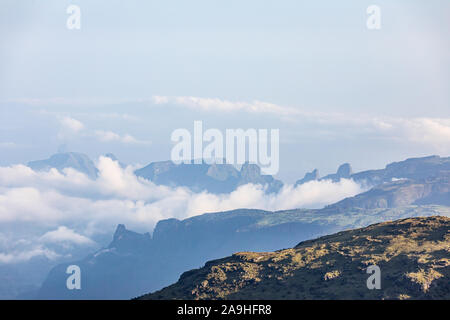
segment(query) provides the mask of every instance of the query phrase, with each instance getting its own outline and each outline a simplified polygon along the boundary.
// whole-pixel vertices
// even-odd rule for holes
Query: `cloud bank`
[[[303,207],[312,208],[326,205],[356,194],[362,191],[361,187],[352,180],[342,180],[338,183],[327,181],[313,181],[295,188],[291,185],[287,185],[277,194],[266,194],[263,186],[250,184],[241,186],[232,193],[217,195],[205,192],[195,193],[185,188],[172,188],[156,185],[151,182],[134,175],[134,167],[121,168],[117,162],[105,157],[100,157],[98,161],[99,177],[93,181],[83,174],[72,169],[65,169],[62,173],[54,169],[47,172],[36,172],[22,164],[8,167],[0,167],[0,225],[28,225],[41,231],[41,235],[38,239],[41,246],[28,248],[28,251],[20,253],[1,253],[0,262],[17,262],[40,254],[54,258],[58,255],[43,245],[66,243],[79,246],[95,244],[92,238],[99,234],[111,234],[117,224],[124,223],[131,229],[139,231],[151,231],[159,220],[170,218],[182,219],[200,214],[242,208],[253,208],[269,210],[279,210]]]

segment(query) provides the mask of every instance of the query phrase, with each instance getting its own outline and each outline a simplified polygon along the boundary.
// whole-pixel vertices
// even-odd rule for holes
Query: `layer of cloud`
[[[46,232],[40,239],[43,243],[55,243],[68,242],[80,245],[93,245],[95,241],[93,241],[87,237],[77,233],[75,231],[64,226],[60,226],[55,230]]]
[[[29,250],[21,251],[17,251],[5,253],[0,252],[0,264],[7,264],[24,262],[29,260],[35,257],[45,257],[49,259],[49,260],[53,260],[59,257],[59,254],[45,247],[40,246]]]
[[[338,136],[344,129],[345,133],[351,130],[354,134],[369,133],[374,137],[380,137],[390,139],[401,139],[414,143],[431,145],[439,152],[450,152],[450,118],[433,118],[423,117],[417,118],[385,117],[375,117],[364,114],[349,114],[337,112],[313,112],[298,108],[283,106],[272,103],[257,101],[250,102],[232,101],[215,98],[208,98],[185,96],[178,97],[160,96],[152,96],[152,103],[159,105],[174,105],[205,112],[235,112],[240,111],[249,113],[266,114],[272,114],[283,120],[291,122],[315,124],[315,128],[312,132],[323,132],[323,128],[332,135]]]
[[[151,142],[149,141],[144,141],[139,140],[128,134],[122,135],[116,133],[111,131],[96,130],[95,132],[95,136],[97,137],[99,141],[104,142],[119,142],[127,144],[151,144]]]
[[[103,105],[107,103],[118,105],[123,104],[146,104],[186,108],[192,111],[214,113],[221,112],[225,113],[244,112],[254,114],[274,116],[282,121],[294,123],[297,128],[308,127],[308,137],[333,137],[337,139],[361,136],[365,138],[396,140],[402,142],[406,142],[419,147],[431,147],[440,153],[450,153],[450,118],[375,116],[363,113],[325,112],[316,111],[312,108],[302,108],[298,106],[285,106],[274,103],[255,100],[251,101],[234,101],[212,97],[178,96],[160,96],[156,95],[150,98],[123,99],[119,100],[109,99],[87,99],[92,105]],[[78,120],[72,117],[58,115],[62,126],[60,137],[68,137],[77,135],[83,135],[90,137],[101,143],[112,142],[127,144],[150,144],[150,141],[138,139],[127,133],[122,134],[109,130],[99,129],[89,130]],[[13,101],[31,105],[52,104],[62,103],[76,105],[83,105],[88,102],[59,98],[53,99],[21,99]],[[125,119],[139,119],[138,114],[129,114],[125,115],[113,114],[113,116]],[[4,144],[0,147],[12,146]]]
[[[242,208],[255,208],[269,210],[278,210],[302,207],[314,208],[323,206],[364,191],[359,185],[350,180],[343,180],[338,183],[327,181],[313,181],[295,188],[291,185],[287,185],[277,194],[266,194],[263,186],[250,184],[241,186],[232,193],[218,195],[205,192],[195,193],[185,188],[173,188],[155,185],[151,182],[134,175],[134,167],[121,168],[117,162],[105,157],[100,157],[98,162],[99,176],[96,180],[91,180],[83,174],[72,169],[67,169],[62,172],[53,169],[47,172],[36,172],[23,165],[0,167],[0,223],[4,225],[11,224],[32,226],[33,230],[43,230],[37,239],[40,246],[36,248],[32,240],[23,252],[15,249],[2,253],[0,262],[9,263],[25,260],[38,255],[56,258],[56,253],[48,248],[54,249],[54,245],[67,243],[80,246],[94,244],[92,237],[101,234],[111,234],[117,224],[124,223],[130,228],[139,231],[151,231],[159,220],[170,218],[182,219],[200,214]]]
[[[415,118],[411,119],[395,118],[388,118],[386,119],[377,119],[373,120],[373,125],[380,130],[380,133],[388,136],[394,139],[405,139],[414,143],[431,145],[438,151],[445,153],[450,151],[450,119],[444,118]]]
[[[68,116],[64,116],[59,118],[61,127],[57,137],[61,140],[68,140],[73,139],[79,137],[93,137],[98,141],[102,143],[116,142],[126,144],[138,144],[147,145],[152,143],[149,141],[139,140],[129,134],[121,135],[115,132],[108,130],[91,130],[87,128],[81,121]]]
[[[223,111],[225,112],[242,111],[253,113],[262,113],[277,114],[278,116],[297,115],[303,113],[296,109],[278,105],[271,103],[254,100],[253,102],[231,101],[215,98],[206,98],[187,96],[178,97],[158,96],[153,96],[152,99],[153,103],[160,105],[161,104],[173,104],[190,108],[195,110],[204,111]]]
[[[83,123],[76,119],[68,117],[64,117],[59,121],[61,121],[61,125],[65,128],[74,132],[78,132],[82,130],[84,127]]]

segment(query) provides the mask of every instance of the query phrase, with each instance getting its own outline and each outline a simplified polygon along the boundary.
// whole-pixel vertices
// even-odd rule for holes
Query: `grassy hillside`
[[[450,219],[446,217],[435,217],[411,218],[372,225],[365,228],[347,231],[303,242],[291,249],[264,253],[244,252],[235,254],[229,257],[208,262],[203,268],[185,272],[176,283],[159,291],[140,297],[144,299],[450,299]],[[366,272],[367,267],[375,264],[381,268],[381,290],[368,290],[366,283],[369,276]]]

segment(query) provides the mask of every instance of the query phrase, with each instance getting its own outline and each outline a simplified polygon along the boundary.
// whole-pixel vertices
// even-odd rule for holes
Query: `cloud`
[[[240,187],[232,193],[224,195],[217,195],[205,193],[195,194],[188,202],[188,215],[194,215],[199,212],[213,212],[231,210],[238,208],[253,208],[273,211],[297,208],[319,208],[324,206],[355,195],[365,190],[353,180],[343,179],[339,182],[335,183],[330,180],[312,181],[295,187],[292,185],[285,185],[278,194],[266,194],[263,187],[259,185],[248,184]]]
[[[252,102],[232,101],[215,98],[206,98],[187,96],[176,97],[158,96],[152,96],[152,102],[156,104],[174,104],[180,106],[182,106],[201,111],[208,111],[212,112],[217,111],[229,112],[238,111],[242,111],[252,113],[264,113],[275,114],[279,116],[284,116],[298,114],[303,114],[299,110],[289,107],[281,106],[271,103],[259,101],[256,100]]]
[[[249,113],[268,114],[276,115],[282,120],[297,123],[307,123],[313,125],[310,135],[325,135],[337,137],[344,134],[353,133],[352,135],[368,133],[374,137],[406,140],[412,143],[430,145],[440,152],[450,152],[450,118],[431,118],[423,117],[413,118],[391,117],[375,117],[364,114],[349,114],[337,112],[311,112],[298,108],[288,107],[266,102],[256,101],[250,102],[232,101],[215,98],[206,98],[186,96],[175,97],[161,96],[153,96],[152,100],[156,105],[171,104],[205,112],[232,112],[241,111]]]
[[[114,132],[110,131],[96,130],[95,132],[95,136],[102,142],[119,142],[127,144],[151,144],[151,142],[149,141],[144,141],[138,140],[132,136],[128,134],[126,134],[122,136]]]
[[[280,121],[292,123],[295,127],[294,135],[298,133],[317,139],[354,139],[360,135],[364,139],[386,139],[402,143],[407,142],[413,146],[424,147],[428,150],[433,149],[440,153],[450,152],[449,134],[450,130],[450,118],[375,116],[363,113],[327,112],[320,112],[311,107],[305,109],[298,106],[285,106],[273,103],[256,100],[252,101],[234,101],[212,97],[178,96],[162,96],[156,95],[150,98],[122,99],[89,99],[82,101],[59,98],[50,99],[42,101],[38,99],[20,99],[14,102],[28,103],[32,105],[42,103],[56,104],[61,103],[77,105],[89,103],[95,105],[103,105],[107,103],[119,105],[124,103],[163,105],[186,108],[199,112],[222,113],[244,112],[254,114],[276,116]],[[78,120],[68,116],[57,115],[60,119],[62,130],[57,136],[61,139],[73,138],[77,134],[87,138],[94,138],[98,141],[104,143],[120,143],[133,145],[150,145],[151,141],[137,139],[131,134],[120,134],[111,130],[99,129],[89,130]],[[106,116],[135,121],[140,118],[135,115],[109,114],[102,114]],[[2,143],[0,147],[10,147],[13,145]],[[86,113],[77,113],[81,116],[93,116]],[[100,115],[94,113],[94,117]]]
[[[61,127],[57,135],[57,139],[64,140],[71,139],[75,137],[81,133],[84,129],[85,128],[84,124],[80,121],[76,119],[66,116],[62,116],[64,117],[59,117],[59,120]]]
[[[50,260],[54,260],[60,256],[52,250],[40,246],[30,250],[8,253],[0,253],[0,264],[6,264],[17,263],[27,261],[35,257],[40,256],[44,256]]]
[[[40,240],[45,243],[52,243],[69,242],[80,245],[92,245],[96,243],[87,237],[77,233],[75,231],[64,226],[60,226],[55,230],[49,231],[42,236]]]
[[[74,132],[78,132],[82,130],[84,127],[83,123],[73,118],[67,117],[63,117],[60,121],[63,127],[68,129]]]
[[[382,135],[389,137],[387,138],[405,140],[418,144],[432,146],[437,150],[444,153],[446,152],[450,152],[450,118],[389,118],[381,119],[377,118],[372,120],[373,127]]]
[[[98,161],[99,177],[95,180],[90,180],[83,174],[69,168],[61,173],[54,169],[47,172],[36,172],[25,166],[0,167],[0,222],[7,223],[17,222],[30,223],[56,227],[63,225],[70,229],[75,225],[85,225],[87,235],[104,231],[105,226],[112,228],[119,223],[125,223],[140,230],[151,230],[158,220],[175,217],[181,219],[207,212],[228,210],[240,208],[257,208],[271,210],[291,209],[298,207],[320,207],[358,193],[362,190],[360,186],[351,180],[343,180],[337,184],[327,181],[315,181],[296,187],[287,185],[277,194],[266,194],[262,186],[249,184],[240,187],[230,194],[215,195],[206,192],[195,193],[185,188],[173,188],[155,185],[151,182],[135,176],[133,167],[121,168],[117,162],[102,156]]]
[[[95,137],[98,141],[103,142],[117,142],[125,144],[140,144],[147,145],[152,143],[149,141],[139,140],[129,134],[121,135],[112,131],[104,130],[95,130],[93,131],[86,129],[85,125],[80,121],[76,119],[66,116],[60,118],[61,129],[58,135],[58,139],[65,140],[73,138],[81,134],[85,137]]]
[[[96,245],[95,237],[110,236],[117,224],[124,223],[131,229],[141,232],[151,231],[159,220],[170,218],[182,219],[205,213],[244,208],[255,208],[269,210],[280,210],[300,207],[317,208],[356,194],[364,190],[352,180],[342,180],[338,183],[327,181],[314,181],[295,187],[291,185],[285,185],[278,194],[266,194],[263,186],[250,184],[241,186],[232,193],[216,195],[207,192],[195,193],[186,188],[174,188],[156,185],[149,181],[134,175],[135,167],[131,166],[122,169],[118,162],[106,157],[100,157],[97,166],[100,174],[96,180],[92,180],[82,173],[70,168],[60,171],[52,169],[47,172],[37,172],[23,165],[0,167],[0,225],[9,230],[16,230],[15,226],[20,226],[17,230],[33,230],[16,235],[24,244],[18,248],[19,241],[13,239],[13,247],[5,247],[5,239],[0,238],[0,263],[13,263],[25,261],[39,255],[53,259],[64,258],[70,246],[87,246]]]

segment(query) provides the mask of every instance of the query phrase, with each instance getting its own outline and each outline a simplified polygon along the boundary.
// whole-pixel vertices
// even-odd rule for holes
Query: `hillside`
[[[450,218],[437,216],[425,218],[410,218],[377,224],[361,229],[346,231],[300,243],[292,249],[263,253],[245,252],[237,253],[229,257],[206,263],[203,268],[185,272],[176,283],[152,294],[145,295],[140,299],[450,299]],[[367,267],[375,264],[381,268],[381,290],[369,290],[365,284],[369,276],[366,272]]]
[[[450,207],[427,205],[429,206],[412,206],[390,209],[354,209],[339,213],[326,210],[293,210],[273,212],[258,210],[247,210],[243,209],[226,212],[210,213],[183,220],[171,219],[159,221],[151,237],[147,234],[141,235],[126,229],[123,225],[119,225],[109,246],[88,256],[83,260],[59,265],[52,269],[39,291],[37,298],[42,299],[127,299],[162,288],[176,281],[183,272],[203,265],[206,261],[230,255],[235,252],[244,251],[271,251],[294,246],[300,241],[352,228],[362,227],[383,221],[410,217],[442,215],[450,217]],[[83,290],[67,290],[65,286],[66,270],[68,264],[77,264],[82,270]]]
[[[391,208],[412,205],[417,205],[432,204],[450,206],[450,173],[443,173],[439,176],[416,180],[404,179],[381,184],[373,188],[366,192],[362,193],[350,198],[345,199],[328,207],[339,210],[347,210],[350,208],[374,209],[379,208]]]

